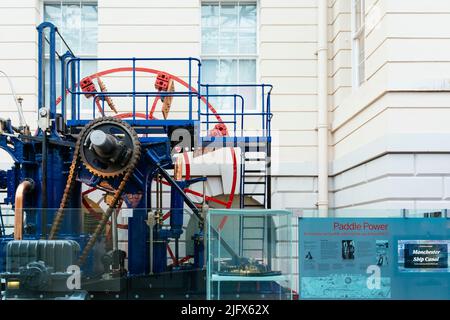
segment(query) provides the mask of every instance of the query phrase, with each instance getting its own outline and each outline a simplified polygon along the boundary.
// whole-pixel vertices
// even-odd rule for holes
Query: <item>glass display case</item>
[[[233,299],[264,299],[279,300],[292,299],[293,294],[292,290],[293,286],[292,265],[293,260],[292,241],[291,212],[286,210],[246,210],[230,209],[226,210],[210,209],[208,215],[207,242],[207,296],[208,300]]]

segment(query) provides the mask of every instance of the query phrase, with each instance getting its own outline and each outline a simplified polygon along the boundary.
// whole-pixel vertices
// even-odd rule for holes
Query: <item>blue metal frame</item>
[[[36,225],[35,230],[25,232],[28,239],[38,239],[45,234],[46,222],[52,222],[55,211],[59,206],[67,178],[68,170],[73,154],[73,138],[67,135],[58,134],[55,120],[60,113],[64,123],[72,133],[98,116],[95,106],[99,98],[102,106],[101,116],[105,115],[104,107],[105,97],[131,97],[131,118],[124,120],[132,126],[138,134],[167,134],[163,136],[139,137],[141,143],[142,155],[132,179],[126,187],[125,193],[134,194],[145,191],[145,196],[133,209],[134,215],[129,221],[129,275],[147,274],[151,271],[162,272],[167,269],[166,246],[162,245],[154,250],[155,265],[150,271],[149,253],[145,245],[149,239],[149,230],[145,222],[147,218],[147,193],[151,188],[151,182],[158,171],[171,185],[171,217],[169,229],[155,229],[154,238],[164,244],[171,240],[178,241],[182,232],[184,203],[188,205],[201,222],[199,210],[183,191],[190,184],[205,180],[202,178],[185,181],[174,181],[166,170],[173,169],[169,131],[175,128],[193,128],[195,133],[194,142],[199,146],[231,147],[247,145],[253,142],[270,143],[270,126],[271,116],[270,103],[271,85],[263,84],[201,84],[201,61],[196,58],[79,58],[69,49],[65,54],[58,54],[56,46],[56,36],[60,37],[62,42],[67,45],[55,26],[47,21],[38,26],[38,108],[49,107],[51,129],[48,134],[41,131],[34,141],[11,136],[8,142],[4,136],[0,136],[0,146],[12,155],[15,162],[22,165],[8,171],[8,198],[12,203],[17,185],[25,178],[32,178],[38,187],[27,205],[38,209],[27,215],[27,220],[33,220]],[[85,119],[81,118],[81,96],[87,94],[80,89],[81,61],[106,61],[130,63],[132,76],[131,87],[120,91],[94,92],[92,113]],[[187,63],[188,72],[187,89],[173,92],[145,91],[137,91],[136,84],[137,63],[146,61],[175,61]],[[186,98],[189,114],[183,119],[149,119],[149,110],[148,99],[155,96],[164,97],[168,96]],[[261,109],[256,112],[249,112],[245,108],[245,98],[238,94],[214,94],[209,92],[212,87],[217,88],[238,87],[253,87],[261,96]],[[81,223],[81,214],[65,217],[59,236],[69,239],[75,239],[83,247],[89,236],[82,234]],[[96,187],[100,180],[85,169],[80,169],[68,208],[81,208],[81,182]],[[204,254],[203,229],[199,221],[199,228],[193,238],[195,251],[194,267],[203,267]],[[233,100],[233,111],[220,111],[214,114],[210,111],[208,104],[211,99],[221,97]],[[245,126],[249,117],[261,119],[258,135],[246,136]],[[231,125],[228,136],[211,136],[210,129],[220,123]],[[46,41],[48,46],[50,80],[49,88],[45,88],[45,71]],[[145,110],[146,120],[137,118],[137,99],[145,99]],[[56,79],[57,72],[61,73],[61,93],[60,107],[57,108],[57,96]],[[118,186],[120,179],[109,179],[108,182],[113,188]],[[10,240],[0,236],[0,253],[3,244]],[[48,199],[48,209],[43,207],[41,198]],[[44,180],[49,185],[46,190],[40,188]],[[43,148],[45,138],[49,141],[48,150]],[[71,105],[71,116],[67,112],[68,100]],[[44,156],[49,159],[47,165],[42,165]],[[50,101],[45,101],[45,94],[48,90]],[[193,77],[197,78],[197,88],[192,87],[195,82]],[[63,142],[67,145],[56,145],[55,141]],[[197,111],[194,107],[195,97],[197,101]],[[57,56],[61,65],[57,69]],[[216,117],[223,117],[222,122]]]
[[[123,96],[132,97],[132,109],[131,124],[150,127],[159,126],[154,120],[136,120],[136,98],[145,96],[146,102],[146,108],[145,112],[148,116],[148,97],[163,96],[188,97],[188,116],[187,121],[197,120],[201,124],[206,125],[207,131],[218,122],[210,119],[213,115],[207,106],[202,112],[202,100],[206,100],[206,106],[213,97],[233,98],[233,112],[218,111],[216,115],[222,117],[233,117],[231,121],[227,120],[223,123],[233,124],[233,128],[229,133],[233,132],[233,142],[244,143],[249,137],[245,135],[244,127],[245,119],[259,117],[261,121],[261,135],[252,137],[263,137],[270,141],[271,120],[272,116],[270,99],[273,85],[265,84],[201,84],[201,60],[192,57],[156,58],[78,58],[70,50],[63,55],[58,54],[55,47],[57,34],[65,42],[54,25],[46,21],[38,26],[38,35],[39,49],[38,60],[39,64],[38,87],[38,108],[45,106],[44,81],[44,58],[45,52],[44,48],[45,32],[49,30],[49,43],[50,99],[49,104],[52,121],[56,115],[56,54],[61,58],[61,77],[62,81],[61,92],[61,111],[63,118],[67,116],[66,103],[66,93],[71,96],[70,100],[72,105],[71,116],[66,123],[69,127],[82,125],[87,120],[91,120],[96,117],[95,104],[95,99],[107,96]],[[114,91],[106,93],[98,92],[93,100],[93,109],[92,116],[87,119],[80,119],[81,103],[80,96],[85,94],[78,86],[81,80],[81,61],[118,61],[131,62],[132,74],[132,88],[127,91]],[[144,61],[185,61],[188,65],[188,90],[171,92],[146,91],[140,92],[136,90],[136,63]],[[242,88],[251,86],[260,92],[261,110],[257,112],[252,112],[245,109],[244,96],[237,94],[210,94],[210,88]],[[193,97],[197,97],[197,114],[195,118],[193,107]],[[193,77],[197,77],[197,89],[192,87]],[[197,71],[193,72],[193,63],[197,63]],[[161,120],[170,125],[170,120]],[[238,113],[238,103],[241,107]],[[236,127],[239,121],[241,126]]]
[[[105,96],[120,97],[132,97],[132,105],[131,118],[126,120],[133,125],[152,127],[162,125],[154,120],[136,120],[136,98],[146,98],[145,109],[145,114],[149,116],[148,103],[148,98],[157,96],[162,97],[170,96],[177,97],[184,97],[188,98],[188,118],[183,120],[190,122],[193,120],[197,120],[199,124],[205,124],[207,131],[216,124],[221,122],[231,124],[233,129],[228,132],[233,133],[233,137],[238,138],[229,141],[235,141],[237,144],[244,143],[246,138],[244,130],[245,119],[251,118],[261,118],[261,123],[260,130],[262,134],[254,137],[264,137],[270,140],[270,125],[272,114],[270,108],[270,102],[272,85],[266,84],[201,84],[201,63],[199,59],[190,57],[186,58],[83,58],[71,57],[66,65],[66,73],[69,74],[69,69],[77,71],[72,79],[71,87],[66,88],[67,93],[72,96],[72,101],[75,101],[76,107],[72,106],[72,116],[67,122],[68,127],[79,126],[93,119],[97,116],[96,106],[96,99],[101,99],[103,107]],[[80,96],[87,94],[78,88],[77,84],[81,82],[80,67],[81,61],[127,61],[132,63],[131,69],[132,75],[132,88],[127,91],[110,91],[106,93],[100,92],[96,92],[92,103],[92,116],[85,119],[81,119],[80,114],[81,107]],[[187,61],[189,70],[188,77],[189,90],[168,92],[150,91],[136,91],[136,61]],[[210,94],[209,92],[211,87],[218,88],[223,88],[232,87],[236,88],[247,87],[251,87],[258,91],[261,98],[261,108],[260,112],[247,111],[245,108],[245,100],[243,96],[238,94]],[[207,106],[211,98],[221,98],[233,98],[233,112],[219,111],[214,114],[206,107],[202,112],[202,104]],[[216,121],[214,116],[227,117],[231,116],[234,120],[226,121]],[[197,77],[198,90],[192,87],[192,77]],[[197,62],[197,72],[193,75],[192,68],[192,62]],[[193,97],[197,97],[197,110],[193,111]],[[169,126],[171,120],[160,120],[166,121]],[[207,91],[203,94],[203,88]],[[203,99],[207,103],[202,103]],[[237,111],[240,106],[240,112]]]

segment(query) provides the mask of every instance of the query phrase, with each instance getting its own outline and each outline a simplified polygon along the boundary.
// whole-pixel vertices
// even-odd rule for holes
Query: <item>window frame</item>
[[[97,6],[97,11],[98,9],[98,0],[72,0],[68,1],[62,0],[41,0],[40,3],[40,21],[44,21],[45,9],[45,5],[48,4],[59,4],[63,5],[80,4],[96,4]],[[90,54],[74,52],[74,53],[77,57],[84,58],[94,58],[98,57],[98,37],[97,39],[97,44],[96,53],[94,54]],[[98,27],[98,14],[97,16],[97,29]],[[55,27],[59,27],[61,26],[57,26]]]
[[[200,57],[201,61],[208,60],[217,60],[220,64],[220,60],[237,60],[237,84],[251,84],[258,83],[260,78],[260,4],[258,0],[200,0],[200,11],[199,20]],[[203,53],[202,44],[203,46],[202,37],[203,33],[202,16],[202,7],[209,4],[218,5],[220,10],[221,4],[233,4],[233,3],[238,5],[243,4],[254,4],[256,8],[256,14],[255,39],[256,43],[255,48],[255,53],[219,53],[207,54]],[[239,82],[239,60],[255,60],[255,83],[245,82]],[[249,108],[246,106],[245,112],[257,112],[259,104],[259,100],[256,91],[255,96],[255,104],[254,108]],[[223,109],[217,106],[217,109],[221,111],[229,109]],[[220,23],[219,25],[219,36],[220,34]]]
[[[365,64],[365,0],[351,0],[351,24],[352,54],[352,85],[353,89],[357,89],[366,81]],[[359,17],[356,10],[356,9],[358,2],[361,6],[360,10],[361,12]],[[361,61],[361,52],[364,57]],[[359,22],[359,27],[357,30],[357,22]],[[363,68],[362,77],[361,76],[361,68]]]
[[[97,31],[98,29],[98,0],[73,0],[69,1],[57,0],[40,0],[40,21],[44,22],[45,14],[45,5],[53,5],[57,4],[61,5],[86,4],[95,4],[97,7]],[[96,54],[87,53],[83,53],[73,52],[78,58],[94,58],[98,57],[98,39],[97,37],[96,48]],[[82,103],[81,108],[81,116],[84,114],[90,114],[90,105],[85,106]],[[45,54],[45,61],[49,60],[49,55],[47,51]],[[63,54],[66,52],[59,52],[60,48],[56,48],[56,51],[61,54]],[[57,60],[56,68],[59,70],[59,60]],[[96,72],[98,67],[97,62],[95,62],[95,66]],[[58,79],[57,81],[57,90],[58,88]],[[57,72],[57,78],[59,73]],[[59,87],[61,84],[59,81]],[[55,27],[60,27],[59,25]],[[44,80],[47,82],[47,79]],[[57,95],[59,94],[57,91]]]

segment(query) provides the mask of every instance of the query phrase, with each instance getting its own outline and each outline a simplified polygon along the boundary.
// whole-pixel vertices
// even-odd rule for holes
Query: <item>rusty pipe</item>
[[[181,181],[183,178],[183,160],[182,156],[177,156],[175,160],[174,167],[174,180],[179,181]]]
[[[30,179],[26,179],[20,183],[16,190],[15,198],[14,229],[14,240],[22,240],[23,236],[23,222],[24,216],[23,211],[24,207],[25,195],[34,189],[34,182]]]

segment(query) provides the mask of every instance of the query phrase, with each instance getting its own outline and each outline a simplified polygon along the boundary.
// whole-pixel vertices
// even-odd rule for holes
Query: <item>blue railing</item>
[[[251,136],[270,137],[271,110],[270,101],[272,86],[267,84],[201,84],[201,60],[192,57],[182,58],[82,58],[76,57],[70,49],[64,54],[59,54],[56,49],[56,36],[60,37],[63,42],[67,45],[55,26],[50,23],[46,22],[38,26],[39,40],[39,108],[44,107],[45,91],[44,67],[45,63],[44,56],[46,52],[44,48],[46,41],[49,45],[48,54],[49,58],[50,86],[49,104],[51,118],[55,119],[57,111],[56,82],[56,60],[59,59],[62,83],[61,87],[60,108],[62,116],[68,126],[81,124],[81,122],[91,120],[97,117],[105,115],[105,97],[128,97],[131,101],[131,117],[127,121],[138,121],[142,124],[146,120],[148,126],[152,126],[149,108],[149,97],[176,97],[186,99],[183,103],[188,103],[186,121],[197,121],[201,127],[202,136],[207,136],[217,123],[225,123],[228,128],[228,135],[235,137],[244,137],[249,135],[250,130],[257,132]],[[80,86],[81,80],[89,75],[81,75],[81,63],[84,61],[126,62],[118,69],[131,73],[131,82],[129,87],[119,91],[93,92],[92,113],[82,108],[81,98],[89,93],[82,90]],[[151,62],[164,62],[162,61],[185,62],[182,67],[187,69],[187,80],[182,80],[187,88],[181,91],[165,92],[155,90],[143,91],[137,90],[137,73],[149,68],[141,64]],[[213,99],[231,99],[231,108],[225,109],[220,105],[213,105],[214,113],[208,106]],[[238,92],[243,88],[254,90],[256,99],[254,105],[250,106],[244,95]],[[140,99],[145,99],[145,104],[140,110],[136,102]],[[145,118],[136,119],[137,112],[145,112]],[[96,103],[99,99],[101,103],[101,111],[96,110]],[[235,88],[237,93],[223,92]],[[49,30],[49,40],[44,36],[47,29]],[[69,101],[70,103],[70,117],[67,111]],[[197,98],[197,110],[193,107]],[[84,120],[82,114],[87,115]]]
[[[200,84],[200,87],[204,90],[201,90],[202,95],[206,100],[206,104],[209,104],[210,98],[233,98],[232,112],[218,111],[214,114],[207,107],[204,112],[198,111],[199,119],[205,118],[207,119],[200,122],[205,123],[208,130],[215,121],[210,120],[211,117],[217,115],[221,117],[232,117],[232,120],[228,121],[223,121],[223,123],[229,123],[233,124],[233,132],[235,137],[241,137],[245,136],[246,129],[253,130],[259,130],[262,137],[270,137],[270,126],[272,115],[270,105],[271,93],[273,86],[268,84]],[[222,89],[231,88],[236,88],[236,90],[243,88],[248,88],[255,89],[255,96],[261,98],[259,107],[257,98],[254,108],[246,108],[244,97],[240,94],[210,94],[210,88]],[[261,126],[246,128],[245,125],[247,122],[246,120],[253,118],[260,118]],[[237,108],[240,104],[240,109]]]
[[[72,120],[80,120],[81,108],[81,96],[87,93],[81,90],[80,91],[78,85],[82,79],[81,74],[81,61],[127,61],[131,63],[132,82],[132,86],[131,90],[125,91],[109,91],[107,95],[120,95],[132,97],[132,113],[136,115],[136,96],[188,96],[188,102],[189,120],[193,120],[192,116],[193,112],[193,97],[198,97],[197,91],[193,88],[192,83],[193,77],[197,77],[197,85],[200,85],[200,71],[201,63],[199,59],[191,57],[183,58],[116,58],[78,58],[72,57],[67,63],[66,70],[66,74],[69,74],[69,70],[74,71],[75,69],[75,77],[72,77],[71,85],[67,87],[68,93],[77,97],[76,105],[76,109],[72,109]],[[145,68],[143,67],[136,66],[136,62],[142,62],[144,61],[183,61],[187,62],[188,74],[188,86],[187,91],[176,91],[168,93],[157,91],[144,91],[140,92],[136,90],[136,72]],[[197,61],[197,73],[193,74],[192,70],[193,68],[192,63]]]

